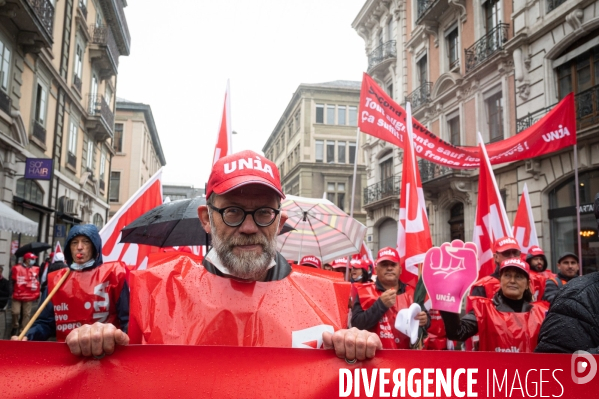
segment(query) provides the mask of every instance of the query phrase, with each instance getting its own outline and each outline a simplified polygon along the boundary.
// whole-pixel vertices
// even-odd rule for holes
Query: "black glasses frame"
[[[230,227],[237,227],[243,224],[247,216],[247,215],[251,215],[254,222],[257,226],[262,227],[267,227],[273,224],[280,212],[280,209],[276,209],[271,207],[261,207],[252,211],[247,211],[240,207],[236,206],[231,206],[223,208],[217,208],[211,204],[207,204],[211,209],[221,214],[221,218],[226,225]],[[241,210],[244,214],[243,218],[237,224],[232,224],[226,221],[224,217],[225,210],[233,208]],[[265,224],[258,223],[254,217],[255,213],[263,209],[267,209],[273,211],[275,216],[273,218],[269,223]]]

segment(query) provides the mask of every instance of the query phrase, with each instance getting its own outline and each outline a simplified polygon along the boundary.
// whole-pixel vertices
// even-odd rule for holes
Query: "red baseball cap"
[[[334,268],[338,268],[347,267],[348,259],[347,257],[342,257],[344,258],[339,258],[334,260],[331,264],[331,267]]]
[[[506,268],[511,267],[517,268],[523,271],[524,271],[528,276],[530,272],[530,268],[527,262],[523,261],[519,258],[511,258],[502,262],[500,266],[500,271]]]
[[[300,265],[316,267],[317,268],[322,268],[322,264],[320,258],[317,257],[313,255],[309,255],[303,257],[300,262]]]
[[[520,246],[516,240],[514,238],[510,237],[504,237],[499,239],[494,242],[494,253],[503,252],[511,249],[520,251],[521,250]]]
[[[206,199],[214,192],[220,195],[242,186],[250,184],[260,184],[268,187],[272,189],[283,199],[285,198],[281,187],[279,171],[276,165],[266,158],[251,150],[247,150],[235,153],[219,159],[213,166],[207,185],[206,192]]]
[[[539,247],[535,245],[534,245],[529,248],[528,254],[533,257],[538,256],[542,256],[544,255],[544,251]]]
[[[351,268],[359,268],[368,271],[368,265],[364,260],[360,259],[355,259],[355,258],[350,261]]]
[[[27,260],[32,259],[37,259],[38,257],[32,253],[29,252],[24,254],[23,259]]]
[[[400,258],[396,249],[391,247],[384,247],[378,251],[377,258],[375,263],[378,265],[381,261],[385,261],[386,260],[396,263],[400,263]]]

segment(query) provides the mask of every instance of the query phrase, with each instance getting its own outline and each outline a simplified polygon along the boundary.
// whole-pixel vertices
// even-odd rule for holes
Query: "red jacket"
[[[12,279],[14,282],[13,299],[26,302],[38,299],[40,295],[40,284],[38,279],[39,275],[39,267],[37,266],[26,267],[18,263],[17,265],[13,266],[11,271]]]

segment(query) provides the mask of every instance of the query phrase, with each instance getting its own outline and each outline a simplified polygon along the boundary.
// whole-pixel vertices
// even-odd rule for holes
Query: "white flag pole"
[[[352,186],[352,190],[350,210],[350,218],[354,218],[353,217],[355,198],[356,185],[357,167],[359,151],[359,142],[360,130],[358,127],[356,130],[356,148],[354,158],[354,166]],[[348,266],[346,269],[345,281],[349,281],[349,270],[351,255],[348,259]]]
[[[578,257],[579,263],[579,275],[582,275],[582,251],[581,234],[580,211],[580,204],[579,191],[580,187],[579,185],[578,166],[577,147],[576,143],[573,150],[574,154],[575,181],[575,188],[576,208],[577,230]]]

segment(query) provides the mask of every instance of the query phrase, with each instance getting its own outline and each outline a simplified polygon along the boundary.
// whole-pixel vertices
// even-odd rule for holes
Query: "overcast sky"
[[[366,0],[170,0],[127,0],[125,11],[132,39],[130,56],[120,57],[117,96],[131,101],[150,104],[167,163],[162,182],[169,184],[182,184],[203,187],[209,175],[225,93],[227,79],[230,79],[232,122],[234,152],[249,148],[259,153],[300,83],[318,83],[336,80],[360,80],[367,63],[363,41],[350,26]]]

